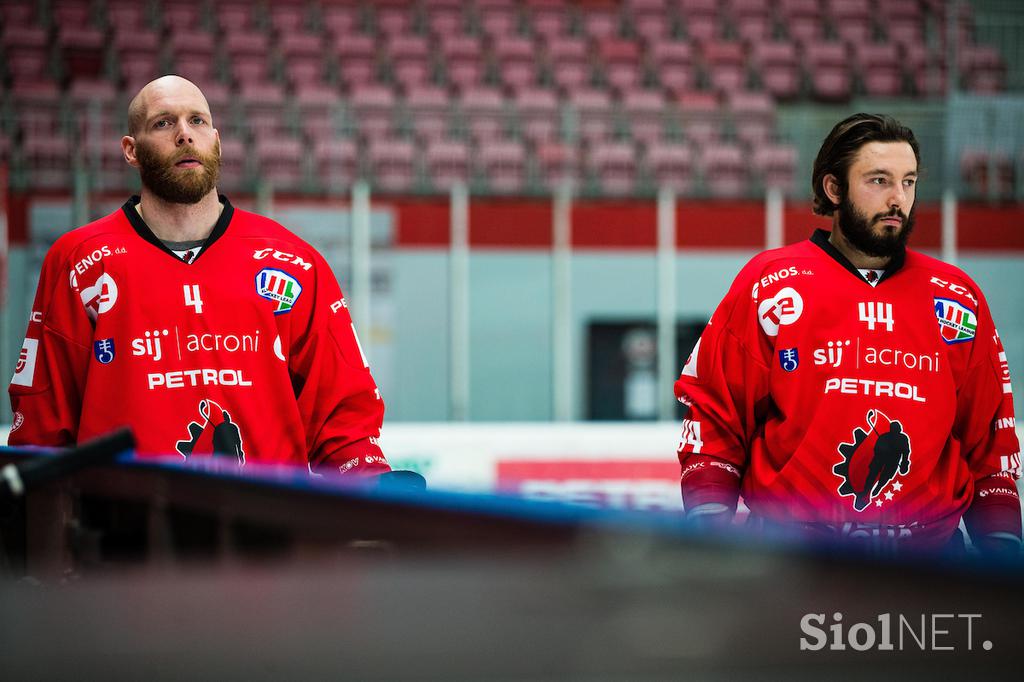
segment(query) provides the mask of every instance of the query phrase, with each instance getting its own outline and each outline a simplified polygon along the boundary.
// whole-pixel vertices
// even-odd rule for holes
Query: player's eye
[[[162,119],[155,122],[154,125],[155,128],[164,128],[170,125],[170,121],[167,119]]]
[[[875,177],[869,181],[873,184],[879,185],[883,185],[887,184],[887,179],[883,177]]]
[[[205,119],[199,116],[194,116],[192,119],[191,123],[194,125],[201,125],[205,123]]]
[[[914,187],[916,184],[916,179],[907,179],[905,180],[904,181],[904,185],[908,188]]]

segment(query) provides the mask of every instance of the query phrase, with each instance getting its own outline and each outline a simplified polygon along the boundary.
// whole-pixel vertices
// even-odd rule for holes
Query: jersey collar
[[[830,231],[818,228],[811,237],[810,241],[821,249],[829,256],[863,282],[868,283],[857,268],[829,241]],[[879,279],[876,286],[894,274],[903,267],[906,257],[905,247],[901,247],[890,260]]]
[[[122,207],[122,211],[137,234],[143,239],[179,261],[184,262],[165,245],[153,232],[136,210],[136,206],[141,200],[140,195],[132,195]],[[219,193],[218,197],[223,209],[211,233],[200,250],[190,263],[195,263],[225,232],[233,216],[233,208],[226,196]]]

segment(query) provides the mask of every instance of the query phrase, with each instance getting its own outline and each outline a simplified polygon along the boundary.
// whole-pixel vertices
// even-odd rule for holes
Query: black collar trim
[[[137,234],[143,239],[179,261],[184,262],[157,237],[143,219],[136,209],[137,204],[141,201],[140,195],[132,195],[122,207],[122,211]],[[211,233],[200,250],[192,260],[190,264],[199,259],[225,232],[233,216],[233,207],[225,195],[219,194],[218,197],[223,209]]]
[[[809,240],[820,248],[829,256],[862,281],[869,284],[858,269],[829,241],[830,231],[817,228]],[[878,281],[879,284],[894,274],[904,266],[906,258],[905,248],[901,248],[890,260]]]

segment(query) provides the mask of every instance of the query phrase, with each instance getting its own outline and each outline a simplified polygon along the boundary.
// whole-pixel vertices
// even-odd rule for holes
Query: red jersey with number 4
[[[377,473],[390,469],[377,444],[384,408],[362,352],[340,288],[326,261],[310,246],[272,220],[233,208],[224,196],[222,214],[205,246],[187,263],[163,246],[137,213],[136,196],[115,213],[62,236],[46,254],[29,325],[10,391],[15,416],[10,444],[67,446],[127,425],[134,430],[139,454],[222,455],[244,462],[289,463],[332,472]]]
[[[1017,499],[1013,479],[1020,476],[1019,446],[1015,435],[1009,368],[988,308],[979,287],[959,269],[910,250],[895,258],[874,287],[828,243],[828,232],[819,231],[811,240],[756,256],[740,273],[688,359],[674,390],[689,408],[679,452],[684,500],[689,507],[710,503],[736,504],[728,499],[729,478],[735,479],[753,516],[776,522],[822,524],[841,534],[869,528],[917,542],[922,547],[942,545],[952,534],[974,497],[977,480],[987,479],[985,494]]]

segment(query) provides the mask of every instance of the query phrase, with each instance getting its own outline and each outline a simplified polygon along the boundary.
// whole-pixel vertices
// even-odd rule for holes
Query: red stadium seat
[[[846,46],[840,43],[810,43],[805,46],[805,56],[813,94],[817,99],[825,101],[847,101],[852,93],[852,78],[849,66],[849,58]]]
[[[577,128],[580,138],[592,143],[604,140],[610,137],[613,130],[613,110],[611,101],[608,91],[591,89],[573,91],[569,97],[569,103],[576,116]]]
[[[685,139],[699,148],[703,148],[718,141],[721,135],[721,122],[723,117],[718,98],[714,93],[699,91],[694,91],[679,94],[678,103]]]
[[[765,92],[742,91],[731,93],[727,98],[726,102],[731,118],[737,139],[749,146],[753,146],[765,143],[774,137],[775,131],[775,103],[769,94]]]
[[[879,44],[859,43],[854,45],[854,61],[858,67],[861,80],[868,95],[882,97],[891,97],[900,95],[903,91],[903,76],[898,48],[895,43],[887,43]]]
[[[396,102],[394,92],[386,86],[374,85],[364,85],[353,89],[349,98],[349,103],[356,120],[357,128],[360,133],[372,139],[385,138],[393,131],[393,118]]]
[[[693,152],[688,145],[676,143],[662,143],[648,149],[646,161],[657,186],[669,188],[680,194],[688,194],[693,187],[695,175]]]
[[[49,189],[70,189],[72,180],[73,158],[71,146],[63,136],[51,134],[47,135],[37,135],[25,131],[21,147],[29,172],[29,180],[34,187]]]
[[[560,116],[558,100],[554,92],[546,89],[525,89],[517,92],[515,96],[515,107],[518,114],[520,128],[523,138],[535,144],[539,144],[559,138]]]
[[[795,187],[796,181],[797,152],[796,148],[790,145],[769,144],[754,147],[751,157],[751,167],[760,180],[762,187],[774,187],[790,193]]]
[[[329,193],[345,193],[358,175],[358,155],[356,145],[352,140],[337,138],[322,138],[314,140],[313,149],[313,159],[316,171],[315,177]]]
[[[486,177],[490,191],[501,193],[516,193],[521,191],[525,185],[526,171],[526,153],[522,144],[513,140],[499,140],[481,146],[477,153],[479,165]]]
[[[721,35],[718,16],[719,12],[718,3],[714,0],[680,0],[680,9],[685,25],[686,33],[690,40],[701,43],[719,39]]]
[[[251,180],[251,174],[249,162],[251,154],[247,144],[241,139],[234,137],[222,137],[221,142],[221,172],[218,181],[218,189],[228,192],[234,192],[249,187]]]
[[[637,179],[637,153],[632,144],[625,142],[600,142],[593,145],[589,157],[589,166],[591,171],[596,177],[603,192],[612,195],[623,195],[633,192]]]
[[[565,181],[576,183],[579,178],[579,163],[577,147],[559,142],[549,142],[538,147],[536,155],[542,181],[546,189],[553,190]]]
[[[308,178],[305,166],[306,152],[301,141],[295,138],[284,136],[269,136],[267,137],[257,137],[254,142],[257,169],[262,180],[268,182],[275,191],[301,191],[307,184]]]
[[[469,89],[463,92],[459,100],[459,108],[465,121],[470,136],[477,140],[489,140],[505,136],[508,122],[504,99],[499,91],[493,88],[483,87]]]
[[[464,142],[451,140],[435,140],[427,145],[424,155],[428,178],[432,187],[437,190],[449,191],[456,182],[468,183],[469,179],[470,156],[469,149]]]
[[[696,69],[692,46],[688,42],[672,41],[660,41],[649,45],[649,59],[663,88],[673,96],[678,97],[680,93],[692,91],[696,84]]]
[[[643,143],[649,149],[660,142],[664,138],[665,118],[667,104],[664,97],[660,91],[642,90],[635,90],[624,93],[622,100],[622,109],[630,126],[633,139]]]
[[[411,88],[406,94],[405,103],[410,115],[411,123],[414,133],[421,139],[428,142],[448,136],[451,126],[451,104],[447,93],[441,88],[428,86]]]
[[[629,40],[614,38],[602,39],[598,44],[598,53],[603,62],[603,70],[605,79],[608,85],[620,93],[636,88],[641,84],[642,76],[640,65],[640,49],[638,44]]]
[[[749,160],[740,146],[731,144],[716,144],[705,148],[700,157],[700,163],[706,187],[711,196],[718,198],[735,198],[745,195],[748,190],[748,170]]]
[[[415,171],[414,167],[415,151],[412,143],[406,140],[388,139],[380,139],[371,141],[368,151],[368,158],[374,188],[387,193],[400,193],[412,191],[415,180]]]
[[[733,42],[727,42],[709,41],[703,47],[703,58],[712,88],[724,94],[747,88],[747,72],[745,51],[741,43]]]

